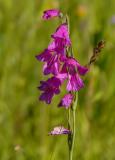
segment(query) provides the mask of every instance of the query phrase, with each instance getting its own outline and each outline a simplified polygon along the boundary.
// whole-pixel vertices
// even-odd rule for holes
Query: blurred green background
[[[85,78],[85,88],[79,92],[79,103],[76,115],[76,137],[74,153],[74,160],[115,160],[115,61],[115,0],[64,0],[0,0],[0,160],[68,160],[68,147],[66,142],[67,138],[66,136],[48,136],[48,132],[56,125],[64,124],[67,128],[67,110],[57,108],[57,105],[61,97],[65,92],[63,86],[63,92],[54,98],[52,104],[48,106],[37,99],[40,93],[37,89],[40,80],[45,78],[42,73],[42,68],[43,64],[39,62],[35,59],[35,55],[42,52],[44,48],[46,48],[50,40],[50,36],[59,24],[59,20],[55,19],[48,21],[43,21],[41,18],[43,10],[54,8],[59,8],[64,13],[68,13],[70,19],[71,33],[71,37],[73,44],[75,57],[83,64],[87,64],[92,53],[93,47],[102,39],[106,41],[106,45],[96,63],[91,67],[90,72]]]

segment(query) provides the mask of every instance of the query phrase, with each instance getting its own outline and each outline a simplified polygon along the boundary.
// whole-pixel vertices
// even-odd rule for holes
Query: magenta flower
[[[66,134],[70,134],[72,132],[70,130],[65,128],[62,126],[56,126],[58,127],[54,127],[54,129],[48,134],[51,135],[59,135]]]
[[[46,20],[48,20],[54,17],[58,17],[62,14],[59,10],[55,9],[50,9],[52,10],[47,10],[43,12],[43,14],[42,18]]]
[[[59,56],[55,55],[51,57],[47,63],[46,62],[43,68],[43,71],[44,75],[53,74],[53,75],[57,75],[59,73],[59,69],[60,65],[59,62],[58,57]]]
[[[50,77],[47,81],[43,81],[39,82],[42,84],[38,87],[42,92],[43,90],[43,92],[40,97],[39,99],[42,101],[44,101],[48,104],[50,104],[52,99],[55,94],[59,94],[60,93],[60,89],[59,88],[61,84],[61,82],[58,78],[54,77],[51,78]]]
[[[84,85],[83,81],[77,73],[73,75],[69,75],[69,79],[67,85],[67,90],[70,91],[79,91],[82,87],[83,89]]]
[[[44,75],[53,74],[53,75],[57,75],[59,73],[60,59],[59,61],[60,57],[60,54],[58,55],[54,52],[50,50],[46,49],[45,48],[44,52],[36,56],[37,60],[39,60],[46,63],[44,64],[43,68],[43,71]]]
[[[68,76],[67,90],[70,91],[78,91],[85,86],[84,85],[84,84],[82,80],[79,75],[79,74],[83,75],[87,73],[88,69],[87,68],[80,65],[75,59],[71,57],[67,57],[61,71],[62,74],[66,73]]]
[[[37,60],[44,62],[46,62],[50,59],[52,55],[51,50],[45,49],[42,53],[36,56]]]
[[[84,66],[82,66],[77,62],[76,64],[78,72],[80,75],[85,75],[89,70],[90,69]]]
[[[50,74],[57,75],[59,74],[59,70],[61,66],[61,64],[60,63],[64,61],[66,58],[66,45],[70,45],[71,41],[70,43],[69,35],[68,31],[67,24],[63,23],[65,24],[60,25],[56,31],[52,36],[54,39],[55,40],[48,45],[48,49],[45,49],[44,52],[39,55],[36,56],[37,59],[41,61],[46,62],[43,68],[43,73],[46,75]]]
[[[65,51],[66,48],[65,41],[62,40],[64,39],[58,38],[56,39],[52,42],[49,44],[48,49],[51,50],[55,51],[57,54],[66,54],[66,49]]]
[[[71,48],[71,41],[69,37],[68,23],[63,23],[56,29],[55,33],[50,36],[54,39],[53,40],[44,51],[40,54],[36,56],[37,60],[44,62],[45,62],[44,66],[43,67],[43,71],[44,75],[53,74],[54,77],[50,78],[46,81],[42,81],[39,83],[41,83],[40,87],[37,87],[43,92],[40,97],[41,102],[42,101],[44,101],[48,104],[52,102],[51,101],[54,95],[60,93],[60,89],[59,89],[62,83],[67,79],[68,79],[67,85],[66,87],[67,91],[78,91],[85,86],[81,78],[80,79],[80,75],[84,75],[88,72],[88,68],[85,67],[80,65],[77,60],[76,60],[72,57],[68,57],[67,50],[70,46]],[[73,98],[74,97],[70,94],[66,94],[62,99],[59,105],[59,106],[63,106],[66,108],[67,108],[71,105]],[[45,19],[49,19],[53,17],[60,16],[61,12],[58,10],[53,9],[55,10],[50,10],[44,11],[43,18]]]
[[[69,33],[67,24],[65,23],[63,24],[62,24],[58,27],[56,31],[52,36],[52,38],[58,42],[59,44],[63,42],[63,45],[66,46],[70,46],[71,45],[71,41],[69,37]]]
[[[65,63],[64,63],[62,71],[66,71],[66,73],[68,69],[69,74],[72,74],[76,73],[77,70],[80,75],[84,75],[88,72],[88,68],[80,65],[77,60],[71,57],[68,57],[65,59]]]
[[[52,56],[49,57],[49,58],[45,64],[43,68],[43,71],[44,75],[52,74],[56,76],[59,75],[60,70],[62,61],[66,60],[65,59],[65,56],[60,54],[57,54],[55,51],[52,55]]]
[[[66,59],[66,55],[64,55],[64,46],[62,47],[58,46],[58,44],[54,41],[52,42],[48,45],[48,49],[46,49],[40,54],[36,56],[37,60],[39,60],[43,62],[47,62],[44,64],[43,71],[44,75],[52,74],[55,75],[59,74],[60,63]]]
[[[61,107],[65,107],[67,109],[70,107],[74,98],[75,97],[71,94],[69,93],[65,95],[61,100],[61,101],[58,106]]]
[[[59,80],[60,78],[61,83],[63,83],[68,77],[67,73],[61,73],[59,72],[56,76]]]

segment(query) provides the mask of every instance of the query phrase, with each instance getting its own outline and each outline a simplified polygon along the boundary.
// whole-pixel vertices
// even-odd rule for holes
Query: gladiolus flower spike
[[[50,104],[54,96],[55,95],[60,93],[60,88],[65,80],[67,80],[67,84],[66,89],[68,93],[62,99],[60,102],[60,107],[62,104],[62,106],[66,108],[66,109],[70,107],[73,100],[74,100],[72,92],[76,92],[83,88],[84,87],[84,83],[80,76],[80,75],[84,75],[88,72],[88,68],[80,65],[80,64],[76,59],[71,56],[71,54],[68,55],[68,49],[72,47],[72,45],[69,34],[68,23],[66,22],[64,22],[58,26],[56,30],[51,36],[51,41],[46,49],[40,54],[36,56],[37,60],[44,62],[43,70],[43,74],[46,75],[53,75],[53,77],[48,79],[47,81],[43,81],[39,82],[42,84],[37,88],[39,89],[43,92],[40,97],[39,99],[42,101],[44,101],[48,104]],[[43,15],[43,19],[45,19],[47,20],[54,17],[59,17],[60,14],[62,14],[59,10],[55,9],[51,9],[51,10],[44,11]]]
[[[69,160],[73,160],[73,149],[75,141],[75,126],[76,128],[75,121],[75,116],[78,99],[78,91],[82,89],[84,87],[84,83],[81,77],[82,76],[86,75],[86,74],[89,70],[90,65],[95,62],[101,50],[104,46],[104,41],[99,42],[96,48],[94,48],[93,54],[91,57],[87,66],[83,66],[77,61],[73,55],[72,43],[70,38],[69,27],[69,21],[67,15],[65,17],[59,10],[55,9],[51,9],[43,12],[43,16],[41,17],[45,20],[48,20],[53,18],[56,17],[61,19],[61,23],[57,28],[55,32],[51,34],[51,41],[47,47],[45,48],[43,52],[38,55],[36,55],[36,59],[44,63],[43,68],[43,72],[44,76],[48,75],[48,79],[45,81],[40,81],[40,86],[37,88],[42,92],[39,98],[40,101],[44,101],[47,105],[51,103],[54,96],[60,94],[61,90],[61,86],[63,85],[64,81],[66,81],[66,94],[63,96],[58,105],[59,108],[63,108],[68,110],[68,128],[63,127],[62,125],[54,127],[52,131],[50,131],[48,135],[68,135]]]

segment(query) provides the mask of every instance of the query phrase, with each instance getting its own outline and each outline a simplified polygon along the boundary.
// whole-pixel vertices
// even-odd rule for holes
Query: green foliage
[[[97,43],[99,41],[103,39],[106,41],[106,45],[94,66],[91,67],[90,72],[85,79],[85,88],[79,92],[79,105],[77,109],[77,116],[76,123],[77,125],[74,158],[76,160],[115,160],[115,97],[115,73],[114,75],[115,67],[115,22],[111,24],[111,19],[113,15],[115,16],[115,0],[91,0],[70,0],[32,0],[0,0],[0,160],[58,160],[68,160],[67,136],[62,136],[54,137],[48,136],[48,132],[52,129],[53,126],[60,124],[67,124],[67,114],[65,110],[57,108],[58,103],[61,95],[55,97],[51,105],[48,106],[38,101],[39,91],[36,90],[40,80],[44,78],[42,74],[42,64],[35,59],[35,55],[41,52],[47,45],[50,39],[50,35],[55,29],[59,22],[57,19],[45,22],[41,18],[43,10],[51,8],[59,8],[70,16],[71,36],[75,55],[82,64],[87,64],[93,48]],[[63,90],[62,95],[65,94]]]

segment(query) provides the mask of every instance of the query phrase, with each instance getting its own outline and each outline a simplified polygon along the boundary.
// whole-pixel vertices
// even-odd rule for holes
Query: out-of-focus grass
[[[45,77],[42,74],[42,64],[37,62],[35,58],[36,54],[41,52],[46,47],[50,40],[50,34],[55,31],[55,29],[59,23],[57,19],[46,22],[42,21],[41,17],[43,10],[51,8],[60,8],[64,13],[68,13],[70,17],[71,29],[71,36],[73,44],[75,56],[83,64],[87,63],[94,47],[98,41],[104,39],[106,42],[106,46],[102,52],[96,64],[90,68],[90,72],[85,79],[85,88],[79,92],[79,105],[77,111],[76,127],[77,129],[75,146],[74,159],[85,160],[114,160],[115,158],[115,107],[115,61],[115,21],[113,24],[111,21],[112,16],[115,16],[115,1],[113,0],[100,1],[94,0],[93,1],[87,0],[62,0],[64,1],[58,0],[22,0],[0,0],[0,160],[50,160],[51,158],[57,160],[63,160],[68,159],[68,150],[66,142],[66,136],[52,137],[48,136],[47,134],[52,127],[58,124],[64,124],[66,127],[67,117],[65,109],[58,109],[57,106],[61,95],[55,97],[51,105],[47,106],[45,104],[38,101],[38,97],[39,93],[36,88],[39,84],[39,81]],[[64,91],[62,93],[63,96]]]

